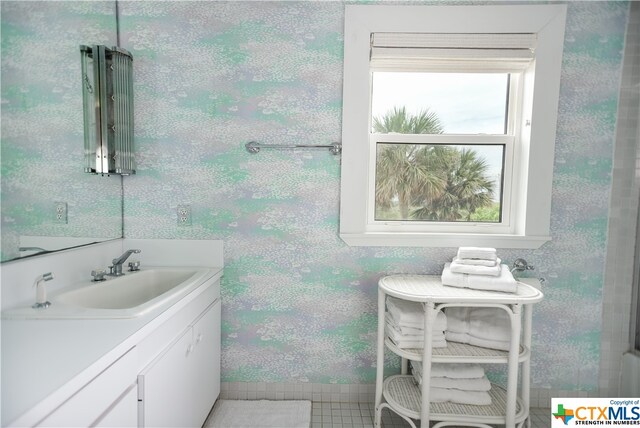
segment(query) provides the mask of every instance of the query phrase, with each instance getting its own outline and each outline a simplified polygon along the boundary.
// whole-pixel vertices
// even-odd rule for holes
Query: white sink
[[[130,309],[144,304],[170,291],[181,284],[194,275],[197,271],[189,270],[154,270],[141,271],[96,283],[87,287],[78,288],[59,294],[55,300],[64,304],[88,308],[107,309]]]
[[[178,300],[203,283],[214,274],[214,270],[203,268],[150,268],[134,272],[128,272],[122,277],[106,277],[106,281],[98,282],[86,281],[50,294],[49,299],[51,306],[46,309],[36,310],[26,306],[4,311],[2,317],[8,319],[31,319],[124,318],[134,318],[144,315],[161,306]]]

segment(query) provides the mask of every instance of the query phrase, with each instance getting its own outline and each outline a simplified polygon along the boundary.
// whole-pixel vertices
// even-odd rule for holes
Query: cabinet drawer
[[[121,396],[130,386],[136,384],[137,364],[136,348],[132,348],[88,383],[50,414],[38,425],[45,427],[85,427],[95,424]]]

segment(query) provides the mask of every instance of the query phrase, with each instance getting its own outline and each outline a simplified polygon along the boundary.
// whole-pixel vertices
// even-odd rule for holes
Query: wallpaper
[[[249,155],[243,144],[253,140],[265,143],[327,143],[341,140],[341,118],[344,2],[153,2],[123,1],[119,3],[121,45],[134,54],[135,129],[138,175],[124,178],[125,235],[130,238],[223,239],[225,246],[225,268],[223,282],[222,381],[345,383],[374,383],[375,377],[377,306],[377,280],[390,273],[440,274],[443,264],[452,258],[456,248],[348,247],[338,236],[339,213],[340,157],[323,150],[267,151]],[[522,256],[537,268],[528,275],[544,278],[545,299],[534,307],[533,357],[532,361],[533,387],[590,391],[597,390],[601,334],[603,271],[612,157],[621,63],[628,9],[627,2],[569,2],[565,37],[552,201],[552,240],[537,250],[500,250],[499,255],[507,264]],[[177,226],[176,208],[180,203],[192,206],[192,226]],[[398,370],[398,360],[387,353],[387,370]],[[3,1],[3,104],[4,96],[5,5]],[[77,9],[60,7],[59,14],[67,16]],[[18,41],[30,38],[28,33],[17,37]],[[3,106],[3,156],[5,135]]]
[[[80,44],[104,44],[111,46],[116,44],[115,3],[102,1],[90,2],[44,2],[2,1],[1,6],[1,218],[1,261],[19,256],[20,236],[75,237],[112,238],[121,237],[121,183],[119,177],[103,177],[84,173],[84,152],[81,81]],[[65,202],[67,206],[67,223],[57,222],[55,202]]]

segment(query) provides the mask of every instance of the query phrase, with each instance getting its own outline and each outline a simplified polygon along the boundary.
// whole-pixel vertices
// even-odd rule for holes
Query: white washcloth
[[[491,405],[491,398],[489,392],[483,391],[469,391],[453,389],[430,387],[430,393],[429,398],[430,402],[449,402],[458,404],[477,405]]]
[[[450,263],[446,263],[442,273],[441,280],[443,285],[450,286],[490,291],[497,291],[513,293],[517,292],[517,282],[509,270],[508,265],[501,264],[501,272],[499,276],[473,275],[451,272]]]
[[[431,363],[431,377],[445,377],[453,379],[462,379],[481,378],[485,377],[484,367],[476,364],[462,363]],[[422,374],[422,362],[411,360],[411,364],[414,370]]]
[[[385,322],[385,333],[396,345],[399,349],[424,349],[424,335],[404,335],[396,329],[389,322]],[[434,331],[432,337],[432,348],[444,348],[447,346],[444,331]]]
[[[476,346],[488,348],[508,351],[510,346],[511,333],[510,320],[508,315],[504,309],[488,307],[451,307],[445,309],[448,319],[448,324],[446,334],[446,339],[453,342],[465,343]]]
[[[472,259],[464,259],[456,257],[453,258],[453,262],[467,265],[484,266],[492,267],[501,264],[501,259],[497,258],[496,260]]]
[[[387,297],[386,304],[388,312],[394,319],[396,324],[401,328],[406,327],[422,329],[424,328],[424,309],[422,303],[408,301],[391,297]],[[437,314],[435,322],[434,330],[446,330],[446,317],[441,311]]]
[[[466,259],[478,259],[494,261],[497,259],[497,254],[495,248],[478,247],[459,247],[457,254],[457,258]]]
[[[450,264],[450,269],[452,273],[460,273],[474,275],[484,275],[491,276],[495,277],[500,276],[502,270],[501,265],[497,264],[493,266],[471,265],[460,263],[454,260]]]

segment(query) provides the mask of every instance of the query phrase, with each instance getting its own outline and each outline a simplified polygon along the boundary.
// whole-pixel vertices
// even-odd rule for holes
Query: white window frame
[[[538,248],[549,239],[552,176],[562,53],[566,12],[566,5],[470,6],[418,6],[346,5],[345,21],[342,162],[341,183],[340,237],[352,246],[396,246],[451,247],[467,245],[490,246],[498,248]],[[516,123],[528,124],[515,129],[515,143],[505,145],[510,162],[504,162],[512,179],[505,181],[503,208],[507,215],[507,223],[497,226],[480,223],[440,224],[433,222],[388,222],[372,221],[375,183],[375,144],[377,140],[392,142],[392,137],[408,142],[413,140],[446,142],[449,138],[465,145],[464,136],[391,136],[387,134],[371,134],[371,76],[369,59],[371,34],[378,32],[421,33],[535,33],[537,37],[535,59],[522,75],[521,93],[515,107]],[[480,136],[466,136],[472,139]]]

